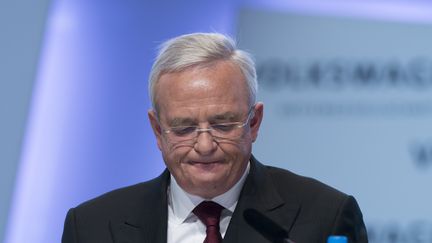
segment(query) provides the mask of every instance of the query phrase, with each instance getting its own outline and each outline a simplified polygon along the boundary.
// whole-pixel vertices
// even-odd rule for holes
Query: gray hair
[[[210,65],[217,61],[226,60],[230,61],[239,66],[247,82],[249,93],[249,102],[253,105],[256,101],[256,97],[258,86],[255,64],[250,54],[244,51],[237,49],[235,41],[230,37],[217,33],[193,33],[180,36],[169,40],[161,44],[158,55],[151,69],[149,80],[149,95],[154,109],[156,109],[155,90],[155,86],[161,75],[168,73],[180,72],[193,67],[205,67]]]

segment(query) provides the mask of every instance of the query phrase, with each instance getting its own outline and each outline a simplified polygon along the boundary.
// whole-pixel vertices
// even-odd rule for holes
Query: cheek
[[[176,167],[180,166],[181,160],[182,162],[192,148],[185,147],[182,147],[174,148],[168,144],[163,142],[162,143],[162,153],[164,160],[168,167]]]
[[[242,140],[243,141],[238,141],[231,143],[224,144],[220,146],[221,149],[224,153],[228,160],[232,161],[234,167],[239,165],[238,161],[248,160],[250,158],[245,158],[249,156],[250,156],[251,146],[250,142],[249,142]]]

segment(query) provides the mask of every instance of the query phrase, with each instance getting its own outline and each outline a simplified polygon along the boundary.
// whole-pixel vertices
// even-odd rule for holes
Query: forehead
[[[248,108],[249,98],[249,90],[244,76],[239,67],[231,62],[225,61],[220,61],[210,66],[202,68],[192,68],[179,72],[162,74],[155,86],[155,95],[158,113],[167,113],[171,115],[174,113],[187,113],[206,110],[209,113],[214,113],[221,114],[229,112],[233,113],[240,112]]]

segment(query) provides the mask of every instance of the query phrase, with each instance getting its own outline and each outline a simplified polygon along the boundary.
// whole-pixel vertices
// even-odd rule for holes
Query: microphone
[[[272,220],[268,217],[258,211],[254,209],[246,209],[243,214],[244,217],[247,223],[264,236],[268,240],[274,243],[296,243],[289,239],[288,232],[281,226]]]

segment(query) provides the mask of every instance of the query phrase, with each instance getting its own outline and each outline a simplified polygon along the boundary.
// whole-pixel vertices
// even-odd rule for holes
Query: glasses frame
[[[173,133],[173,130],[177,128],[184,127],[195,127],[195,131],[194,129],[192,133],[197,133],[195,134],[197,135],[192,138],[186,139],[182,141],[176,142],[174,142],[170,141],[170,139],[166,137],[167,141],[173,144],[176,144],[185,142],[192,141],[197,139],[200,133],[208,132],[216,142],[219,142],[219,140],[230,140],[229,138],[225,138],[217,136],[214,136],[212,132],[212,131],[216,130],[211,126],[215,126],[225,124],[232,124],[232,125],[236,124],[235,129],[239,129],[245,127],[255,115],[255,111],[254,111],[256,104],[255,104],[250,107],[250,108],[248,112],[248,116],[244,122],[229,122],[214,124],[207,128],[201,128],[198,126],[181,126],[175,127],[165,128],[161,125],[159,119],[158,122],[160,127],[163,134],[168,134]],[[193,144],[197,142],[195,141],[195,142]]]

